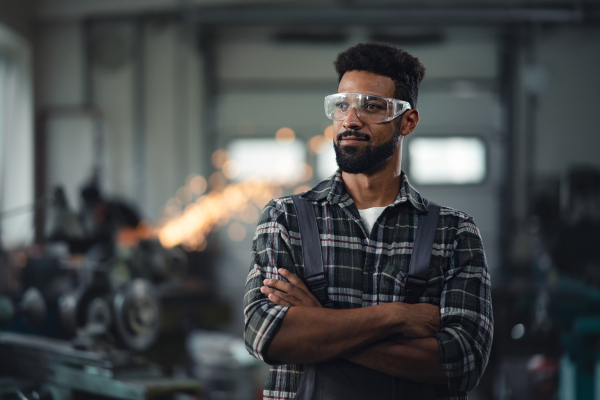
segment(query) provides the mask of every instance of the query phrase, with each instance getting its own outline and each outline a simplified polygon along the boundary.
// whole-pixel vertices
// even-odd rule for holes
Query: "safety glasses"
[[[366,94],[353,92],[346,92],[329,95],[325,97],[325,113],[328,118],[332,120],[344,120],[353,108],[357,116],[360,120],[366,123],[380,123],[390,121],[401,115],[412,107],[405,101]]]

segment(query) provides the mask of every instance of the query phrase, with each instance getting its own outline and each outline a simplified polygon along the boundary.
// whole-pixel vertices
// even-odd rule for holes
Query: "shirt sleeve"
[[[246,347],[250,354],[259,360],[271,364],[277,363],[266,359],[266,352],[270,343],[278,330],[289,307],[274,304],[260,291],[264,279],[284,279],[278,272],[278,268],[285,268],[293,271],[294,263],[291,255],[283,202],[280,198],[269,202],[263,211],[258,224],[253,241],[251,257],[251,267],[245,284],[244,307],[245,326],[244,335]]]
[[[479,231],[475,225],[472,218],[468,217],[459,224],[453,247],[453,256],[450,268],[444,277],[443,290],[440,301],[440,308],[442,329],[435,336],[439,343],[443,365],[448,379],[448,388],[452,390],[469,391],[477,385],[486,367],[491,349],[493,334],[493,321],[490,280],[482,242]]]

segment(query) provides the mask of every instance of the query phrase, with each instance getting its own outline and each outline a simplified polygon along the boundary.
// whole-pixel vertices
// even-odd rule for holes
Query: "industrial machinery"
[[[158,362],[148,353],[157,347],[157,339],[163,334],[163,345],[179,341],[184,361],[186,328],[211,327],[212,320],[198,316],[198,308],[219,309],[213,297],[209,263],[206,256],[193,264],[203,264],[203,276],[189,276],[188,265],[197,255],[184,252],[181,248],[165,249],[139,225],[140,220],[131,207],[118,202],[105,200],[93,185],[82,190],[85,208],[79,217],[70,211],[63,193],[57,188],[49,208],[45,245],[26,248],[11,253],[0,250],[0,399],[44,399],[51,400],[104,399],[163,399],[185,394],[198,397],[201,393],[198,381],[183,374],[174,377],[167,365]],[[168,310],[177,309],[177,313],[168,312],[170,318],[163,319],[165,306]],[[219,315],[226,320],[228,312]]]

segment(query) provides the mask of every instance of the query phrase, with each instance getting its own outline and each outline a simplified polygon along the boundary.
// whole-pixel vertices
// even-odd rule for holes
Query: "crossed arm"
[[[246,292],[244,297],[245,339],[247,350],[259,360],[269,363],[299,364],[343,357],[357,364],[410,380],[432,383],[446,383],[448,394],[472,390],[482,376],[488,361],[493,335],[493,318],[489,275],[480,235],[472,219],[462,213],[450,210],[442,216],[448,220],[443,223],[456,229],[456,235],[440,249],[449,259],[448,269],[444,271],[440,307],[424,304],[391,303],[347,310],[322,309],[300,280],[279,267],[296,266],[292,251],[299,240],[289,232],[285,202],[272,200],[261,216],[252,250],[252,265],[246,281]],[[293,293],[293,286],[307,294]],[[292,286],[277,286],[288,283],[282,277],[287,279]],[[278,281],[265,283],[265,278]],[[428,324],[428,314],[433,322]]]
[[[290,307],[278,331],[267,350],[267,355],[270,359],[291,364],[300,364],[318,362],[341,357],[357,364],[405,379],[432,384],[446,384],[447,379],[442,363],[438,341],[432,336],[440,330],[440,315],[438,307],[428,304],[419,304],[391,303],[355,309],[341,310],[325,309],[306,287],[302,281],[292,273],[284,269],[279,269],[279,273],[289,281],[266,279],[261,290],[275,304]]]

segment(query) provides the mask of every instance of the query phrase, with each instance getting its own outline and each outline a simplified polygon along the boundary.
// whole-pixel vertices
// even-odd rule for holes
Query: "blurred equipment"
[[[600,399],[600,289],[600,254],[597,249],[600,238],[600,168],[593,166],[571,166],[563,176],[551,175],[536,178],[530,184],[528,215],[522,233],[515,236],[511,263],[504,270],[506,280],[502,288],[496,288],[494,293],[496,330],[494,341],[495,364],[490,367],[496,377],[493,386],[493,397],[498,399],[527,400],[531,399],[594,400]]]
[[[560,272],[574,278],[583,280],[600,288],[600,254],[597,250],[600,228],[600,169],[589,167],[573,167],[568,174],[568,187],[569,191],[568,212],[563,218],[563,222],[558,229],[555,241],[551,244],[553,260]]]
[[[539,271],[545,275],[545,284],[541,286],[536,304],[536,319],[540,327],[545,324],[559,328],[562,332],[561,343],[566,351],[560,361],[558,394],[560,399],[593,400],[600,398],[600,386],[593,382],[600,377],[600,317],[600,255],[596,249],[600,239],[600,171],[597,167],[575,166],[568,170],[568,202],[558,223],[546,220],[552,213],[539,213],[540,227],[546,227],[547,232],[540,232],[536,261]]]
[[[160,301],[152,284],[146,280],[138,278],[127,284],[115,293],[93,280],[88,284],[62,296],[59,300],[59,306],[61,321],[66,332],[70,335],[75,335],[74,343],[79,347],[91,350],[102,348],[104,343],[112,343],[114,336],[122,347],[136,351],[142,351],[148,349],[157,339],[160,328]]]
[[[74,349],[69,342],[10,333],[0,333],[0,374],[4,377],[14,377],[15,381],[9,383],[5,382],[0,383],[0,394],[6,396],[11,393],[24,392],[23,388],[34,387],[38,397],[32,396],[31,399],[66,400],[88,399],[92,396],[96,399],[110,398],[115,399],[144,399],[163,398],[178,393],[201,394],[196,380],[167,378],[156,365],[120,351],[108,352],[93,352]],[[28,398],[23,395],[20,399]]]
[[[191,330],[201,328],[218,328],[229,321],[230,309],[215,298],[215,289],[210,249],[204,253],[188,252],[179,247],[164,248],[141,219],[134,207],[123,202],[103,196],[95,178],[81,190],[82,208],[79,214],[71,211],[64,190],[58,186],[54,191],[52,201],[48,202],[44,244],[21,249],[13,254],[0,252],[0,398],[69,400],[86,399],[134,399],[171,398],[177,394],[201,395],[198,381],[182,375],[171,376],[186,360],[185,338]]]
[[[187,343],[187,350],[192,362],[192,376],[198,379],[208,399],[238,399],[245,398],[248,393],[257,392],[262,399],[262,389],[266,375],[264,369],[269,367],[258,361],[247,352],[243,338],[221,332],[195,331],[188,336]]]
[[[136,350],[144,350],[154,343],[159,333],[160,321],[160,315],[159,302],[153,286],[148,282],[141,279],[136,279],[115,295],[113,302],[113,306],[115,321],[115,327],[120,339],[124,342],[127,347]]]
[[[42,295],[38,289],[34,287],[31,287],[26,290],[16,308],[8,297],[0,296],[0,327],[10,322],[17,315],[22,315],[31,326],[40,326],[46,318],[46,304]]]
[[[51,202],[48,208],[45,230],[45,235],[48,241],[60,241],[64,240],[68,241],[77,240],[81,240],[84,235],[76,214],[71,211],[63,187],[57,186],[54,190]]]

